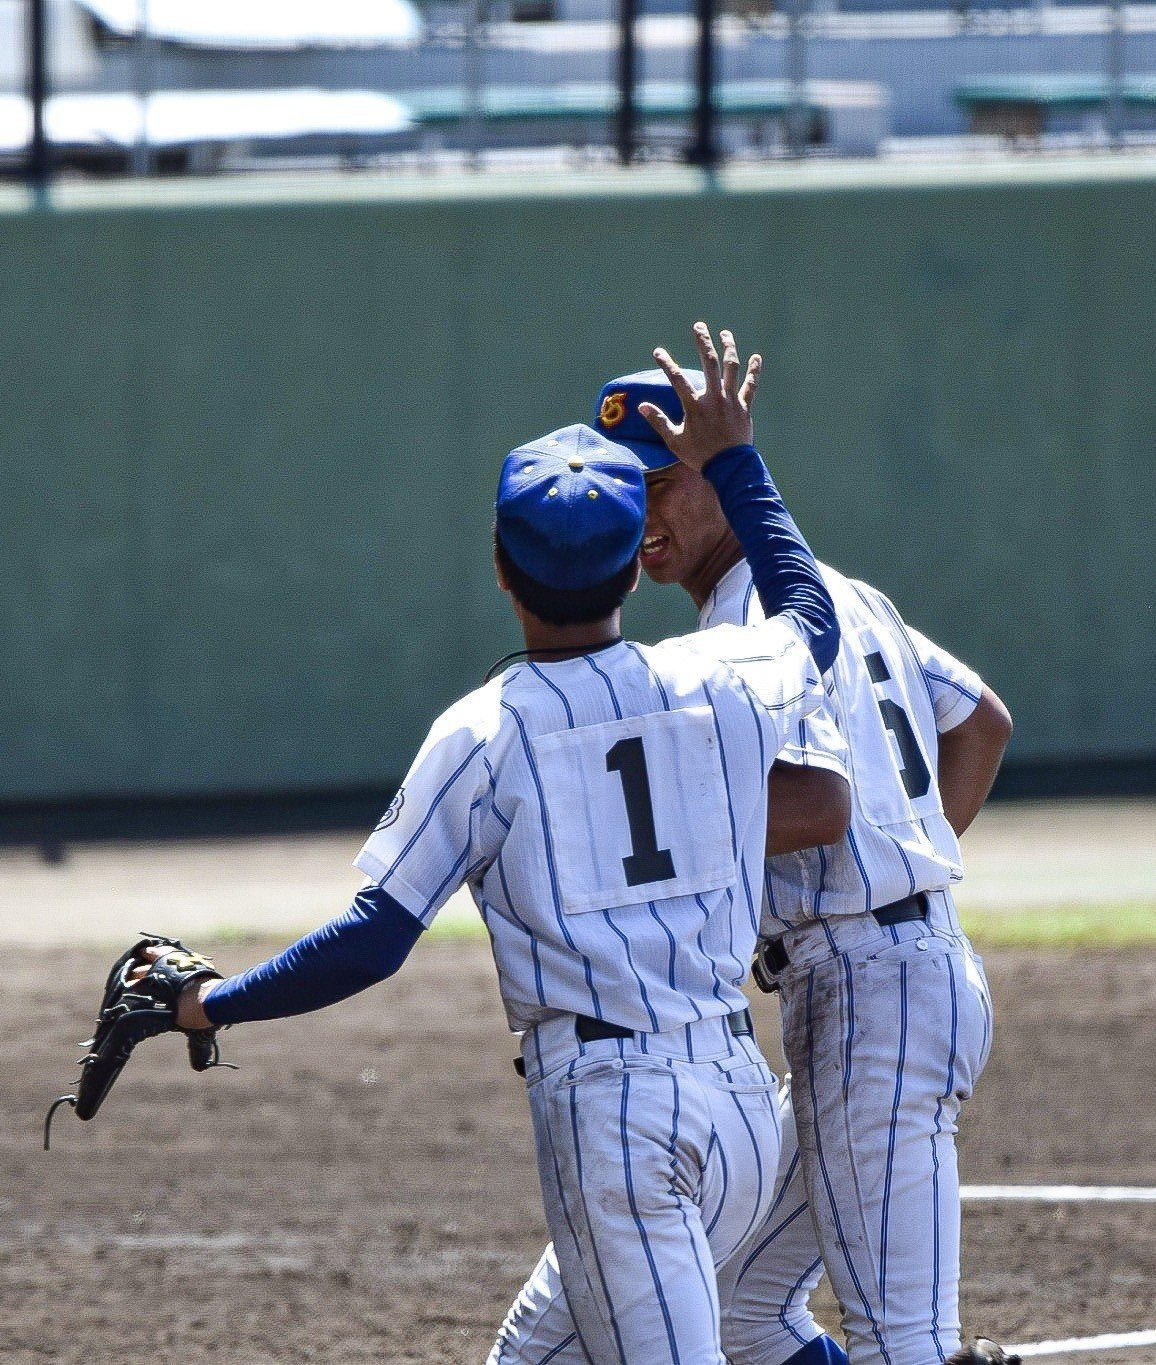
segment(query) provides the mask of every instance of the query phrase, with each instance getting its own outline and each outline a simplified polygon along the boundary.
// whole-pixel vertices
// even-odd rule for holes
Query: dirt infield
[[[0,1053],[3,1181],[0,1187],[0,1358],[6,1362],[188,1361],[483,1362],[506,1305],[545,1240],[524,1103],[484,941],[424,941],[398,979],[311,1019],[252,1025],[225,1035],[225,1052],[245,1069],[197,1077],[186,1068],[179,1039],[146,1045],[93,1124],[59,1113],[52,1154],[40,1152],[44,1104],[71,1079],[74,1041],[86,1036],[103,957],[88,948],[70,956],[13,946],[5,950]],[[961,1162],[970,1183],[1096,1183],[1156,1185],[1156,952],[1107,954],[989,953],[987,964],[1001,1015],[998,1048],[964,1119]],[[965,1212],[965,1317],[968,1325],[1017,1341],[1156,1328],[1156,1205],[971,1204]],[[1088,1362],[1156,1361],[1156,1348],[1073,1356]],[[763,1044],[775,1056],[774,1003],[760,996],[757,1007]],[[262,951],[231,944],[217,950],[222,966],[237,969]]]

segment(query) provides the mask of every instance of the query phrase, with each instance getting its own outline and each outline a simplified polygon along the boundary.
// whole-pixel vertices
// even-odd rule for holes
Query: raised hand
[[[677,363],[663,347],[653,351],[655,360],[668,376],[682,403],[685,417],[678,426],[654,404],[644,403],[638,409],[678,460],[699,471],[717,454],[735,445],[754,444],[751,409],[761,371],[762,357],[755,353],[749,359],[741,386],[739,356],[733,335],[728,329],[719,330],[723,348],[721,361],[707,324],[698,321],[692,330],[706,380],[703,392],[696,392]]]

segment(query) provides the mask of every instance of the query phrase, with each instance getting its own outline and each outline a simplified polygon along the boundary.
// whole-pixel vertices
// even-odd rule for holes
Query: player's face
[[[642,568],[653,581],[687,586],[700,577],[705,566],[715,558],[721,546],[732,534],[712,487],[699,473],[678,462],[661,469],[649,472],[646,477],[647,511],[641,558]]]

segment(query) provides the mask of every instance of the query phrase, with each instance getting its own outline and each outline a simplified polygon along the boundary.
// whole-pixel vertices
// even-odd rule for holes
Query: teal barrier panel
[[[59,212],[1,211],[0,512],[6,563],[0,598],[0,801],[321,790],[397,781],[436,711],[479,681],[489,661],[520,643],[512,616],[493,584],[489,538],[494,475],[504,451],[537,433],[584,418],[603,378],[645,365],[656,341],[687,355],[690,323],[701,315],[768,356],[757,412],[761,446],[821,557],[889,592],[907,617],[979,668],[1007,699],[1016,717],[1015,757],[1055,761],[1156,755],[1156,672],[1151,535],[1156,398],[1151,263],[1156,257],[1156,177],[1115,182],[841,185],[788,194],[771,176],[719,191],[613,188],[597,194],[589,177],[557,195],[483,193],[269,195],[267,202],[74,203]],[[646,640],[693,626],[694,610],[679,591],[645,585],[627,609],[630,632]]]

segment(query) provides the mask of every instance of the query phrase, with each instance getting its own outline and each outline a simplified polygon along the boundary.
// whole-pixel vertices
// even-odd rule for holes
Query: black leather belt
[[[789,964],[789,956],[781,938],[760,941],[752,965],[752,974],[758,988],[766,994],[779,990],[777,977]],[[929,909],[928,895],[920,892],[885,906],[873,909],[870,913],[882,928],[902,923],[926,920]]]
[[[892,904],[870,911],[873,916],[881,926],[886,927],[900,923],[927,919],[929,904],[926,893],[916,893]]]
[[[634,1037],[636,1031],[606,1021],[580,1015],[575,1017],[575,1029],[578,1039],[584,1043],[605,1039]],[[733,1036],[753,1036],[753,1024],[749,1009],[744,1008],[727,1016],[726,1021]]]
[[[592,1017],[577,1015],[575,1019],[575,1031],[579,1040],[584,1043],[613,1038],[634,1038],[637,1031]],[[726,1022],[733,1036],[754,1036],[753,1022],[749,1009],[745,1008],[726,1016]],[[514,1059],[514,1068],[517,1074],[524,1078],[526,1074],[524,1058],[520,1056]]]

